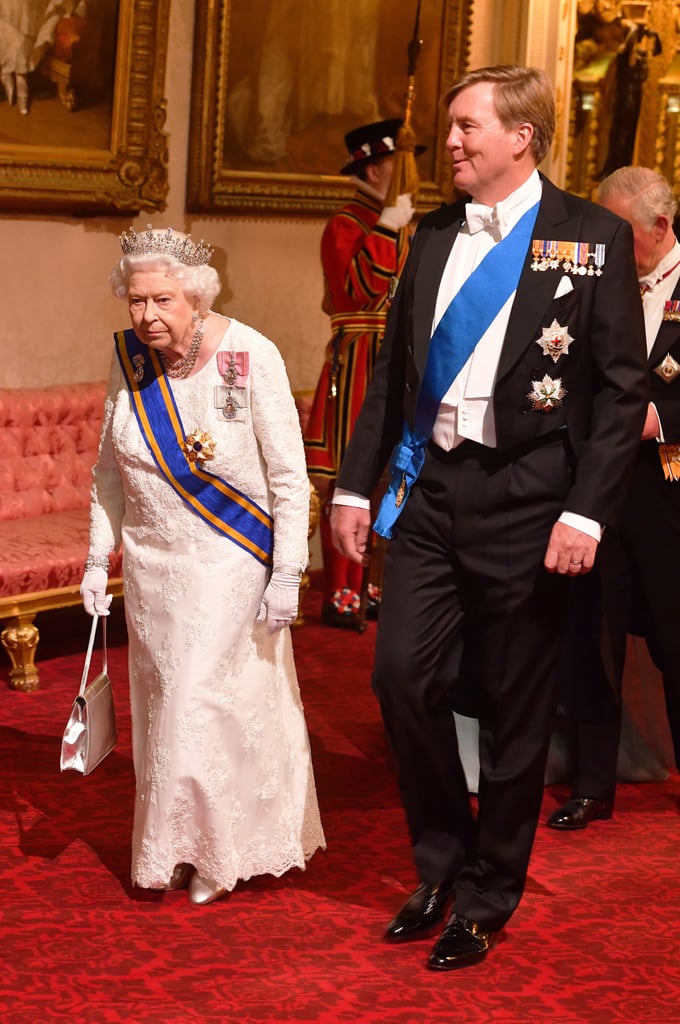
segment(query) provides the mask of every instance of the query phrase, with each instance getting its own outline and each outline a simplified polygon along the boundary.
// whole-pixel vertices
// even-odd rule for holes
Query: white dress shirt
[[[516,292],[513,292],[479,341],[470,357],[442,399],[432,433],[432,440],[440,447],[448,451],[467,439],[492,447],[497,446],[492,397],[501,350]],[[466,205],[467,218],[456,237],[441,278],[433,319],[432,334],[449,305],[462,286],[492,248],[513,229],[524,214],[541,200],[542,186],[538,172],[534,171],[524,184],[492,209],[473,201]],[[486,220],[486,224],[477,223],[479,219]]]
[[[648,356],[650,354],[663,319],[663,314],[666,301],[670,300],[680,277],[680,243],[676,240],[675,245],[662,259],[650,274],[643,276],[639,281],[642,293],[647,349]]]

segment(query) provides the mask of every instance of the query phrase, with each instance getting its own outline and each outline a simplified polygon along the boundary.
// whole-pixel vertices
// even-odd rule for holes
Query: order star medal
[[[653,368],[655,373],[663,380],[667,382],[673,381],[680,373],[680,365],[668,352],[663,360],[657,366]]]
[[[532,410],[541,412],[548,411],[561,406],[563,400],[567,393],[563,386],[560,378],[553,379],[546,374],[541,380],[535,380],[531,382],[532,389],[526,396],[531,402]]]
[[[204,431],[195,431],[186,436],[183,443],[183,449],[188,462],[193,463],[200,462],[214,458],[215,446],[215,441],[211,438],[210,434]]]
[[[537,340],[537,344],[542,348],[543,354],[552,358],[554,363],[557,363],[561,356],[568,353],[569,346],[574,339],[569,333],[567,327],[562,327],[555,318],[549,328],[542,328],[542,337]]]

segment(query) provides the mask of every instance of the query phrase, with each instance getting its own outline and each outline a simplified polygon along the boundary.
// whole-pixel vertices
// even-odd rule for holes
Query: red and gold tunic
[[[377,224],[383,208],[381,202],[359,188],[350,201],[332,216],[326,226],[321,240],[321,257],[325,285],[322,309],[330,316],[332,336],[326,348],[325,360],[317,387],[305,436],[305,444],[308,472],[332,480],[336,476],[368,386],[385,326],[387,297],[391,278],[400,274],[407,256],[409,229],[394,230]]]

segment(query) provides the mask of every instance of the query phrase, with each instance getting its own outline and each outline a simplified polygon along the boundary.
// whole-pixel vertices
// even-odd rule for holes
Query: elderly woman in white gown
[[[209,310],[221,286],[208,247],[178,233],[150,229],[122,235],[123,258],[110,275],[115,294],[127,298],[132,328],[117,334],[91,500],[90,550],[81,590],[86,611],[105,615],[111,600],[106,594],[108,556],[122,542],[136,792],[132,850],[132,882],[151,889],[188,888],[191,902],[206,905],[234,888],[238,880],[265,873],[278,876],[295,866],[300,867],[325,843],[318,810],[308,739],[295,670],[289,627],[297,613],[299,581],[307,560],[309,489],[299,422],[282,359],[274,344],[248,326]]]

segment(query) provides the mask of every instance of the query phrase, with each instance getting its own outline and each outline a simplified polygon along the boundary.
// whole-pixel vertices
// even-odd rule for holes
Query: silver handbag
[[[112,690],[107,669],[106,618],[103,616],[103,671],[87,686],[87,682],[99,616],[94,614],[83,673],[79,692],[74,701],[62,739],[60,765],[62,771],[75,770],[87,776],[114,748],[117,741],[117,730]]]

